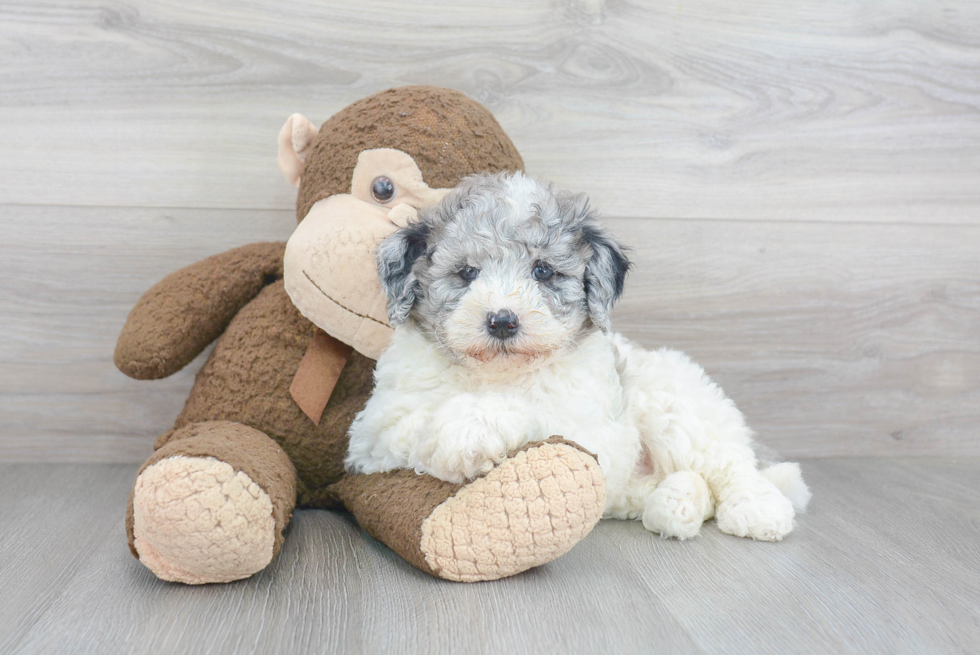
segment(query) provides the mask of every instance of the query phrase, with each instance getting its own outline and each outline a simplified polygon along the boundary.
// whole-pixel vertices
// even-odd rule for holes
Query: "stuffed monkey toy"
[[[281,550],[294,507],[349,510],[364,529],[419,569],[451,581],[500,579],[553,560],[580,542],[603,514],[605,482],[593,455],[557,437],[522,448],[484,476],[461,486],[409,471],[351,476],[344,471],[348,427],[372,391],[375,360],[391,334],[373,253],[378,243],[470,173],[523,169],[522,157],[490,113],[483,106],[452,90],[421,86],[387,90],[351,104],[317,128],[297,113],[288,119],[279,136],[279,165],[286,179],[298,187],[298,226],[288,243],[256,243],[216,255],[168,275],[141,298],[128,317],[115,349],[115,363],[124,374],[140,380],[166,378],[189,363],[212,342],[216,343],[172,429],[157,438],[154,454],[140,467],[128,506],[126,525],[131,552],[160,579],[193,584],[224,582],[245,578],[265,568]]]

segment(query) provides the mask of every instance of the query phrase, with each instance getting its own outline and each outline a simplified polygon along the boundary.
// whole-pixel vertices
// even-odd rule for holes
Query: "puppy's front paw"
[[[713,509],[713,498],[704,480],[698,474],[688,471],[680,471],[672,474],[663,480],[646,500],[642,521],[645,528],[664,537],[671,537],[683,540],[698,536],[701,524],[711,516]]]
[[[779,541],[792,531],[795,514],[792,502],[773,486],[760,488],[754,484],[751,488],[737,489],[731,492],[717,508],[717,523],[720,530],[731,535],[765,541]]]
[[[528,403],[508,397],[467,394],[457,396],[439,408],[433,415],[429,434],[420,441],[413,459],[421,463],[420,470],[442,479],[458,483],[484,475],[505,459],[508,453],[531,441],[542,439],[541,430]]]

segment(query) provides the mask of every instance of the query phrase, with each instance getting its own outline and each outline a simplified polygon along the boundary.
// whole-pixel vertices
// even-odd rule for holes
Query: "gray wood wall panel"
[[[177,267],[242,243],[288,237],[295,196],[275,168],[275,137],[286,115],[300,110],[317,122],[363,95],[398,84],[429,83],[457,87],[490,106],[523,153],[530,171],[590,194],[622,238],[634,247],[635,266],[615,326],[650,346],[665,344],[689,351],[740,404],[764,441],[789,456],[980,453],[980,262],[980,4],[965,1],[805,2],[705,0],[693,3],[603,2],[376,2],[372,11],[348,2],[34,2],[11,0],[0,7],[0,450],[0,460],[140,461],[180,409],[201,359],[169,380],[143,384],[125,379],[110,364],[115,337],[130,307],[147,287]]]
[[[431,83],[457,87],[490,106],[513,137],[532,171],[593,194],[612,215],[704,218],[861,220],[977,223],[980,194],[980,4],[966,0],[876,2],[777,0],[674,2],[376,1],[369,12],[360,3],[239,1],[122,2],[9,0],[0,13],[0,202],[230,208],[283,208],[293,197],[279,182],[274,163],[274,138],[287,115],[299,110],[318,122],[357,98],[396,84]]]
[[[823,223],[649,220],[611,220],[622,240],[633,245],[636,267],[613,321],[616,328],[652,347],[665,344],[688,352],[735,399],[766,444],[793,456],[920,454],[980,454],[980,229],[975,227]]]
[[[210,255],[250,242],[286,239],[296,224],[294,211],[186,210],[33,206],[0,206],[0,223],[5,226],[6,237],[0,242],[0,362],[0,459],[24,461],[39,458],[63,461],[142,461],[150,453],[154,437],[170,427],[185,400],[206,353],[182,371],[166,380],[137,382],[122,375],[111,361],[116,340],[129,311],[145,290],[168,273]]]
[[[977,260],[980,226],[902,225],[608,218],[608,222],[621,240],[631,246],[634,265],[613,326],[650,347],[670,346],[689,352],[739,404],[764,443],[791,457],[841,455],[980,454],[976,430],[980,401],[980,283]],[[0,246],[0,292],[5,328],[0,334],[0,457],[10,460],[142,461],[157,434],[168,429],[186,397],[203,357],[170,379],[143,383],[125,378],[112,364],[113,345],[126,315],[143,291],[170,271],[218,251],[252,241],[285,239],[295,223],[290,211],[201,210],[0,206],[8,237]]]

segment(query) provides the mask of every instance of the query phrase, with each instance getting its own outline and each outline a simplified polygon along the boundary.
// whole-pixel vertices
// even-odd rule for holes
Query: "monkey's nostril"
[[[519,319],[511,310],[502,310],[497,312],[491,312],[487,317],[487,329],[490,334],[498,339],[505,340],[514,336],[517,332],[519,328]]]

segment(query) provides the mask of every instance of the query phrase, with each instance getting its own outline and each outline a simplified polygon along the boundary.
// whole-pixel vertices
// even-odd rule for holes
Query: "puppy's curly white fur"
[[[784,463],[759,471],[749,429],[732,401],[684,354],[670,350],[648,351],[609,331],[609,312],[622,291],[629,264],[622,248],[599,223],[585,196],[560,191],[519,173],[470,176],[438,205],[421,213],[419,221],[385,239],[378,251],[379,274],[389,299],[388,313],[395,330],[392,342],[377,363],[375,392],[351,426],[347,468],[359,474],[408,468],[458,483],[484,474],[522,445],[559,434],[596,454],[607,483],[606,517],[641,519],[649,530],[680,539],[696,536],[703,522],[715,515],[721,531],[762,540],[779,540],[792,530],[795,512],[803,510],[810,496],[796,464]]]

